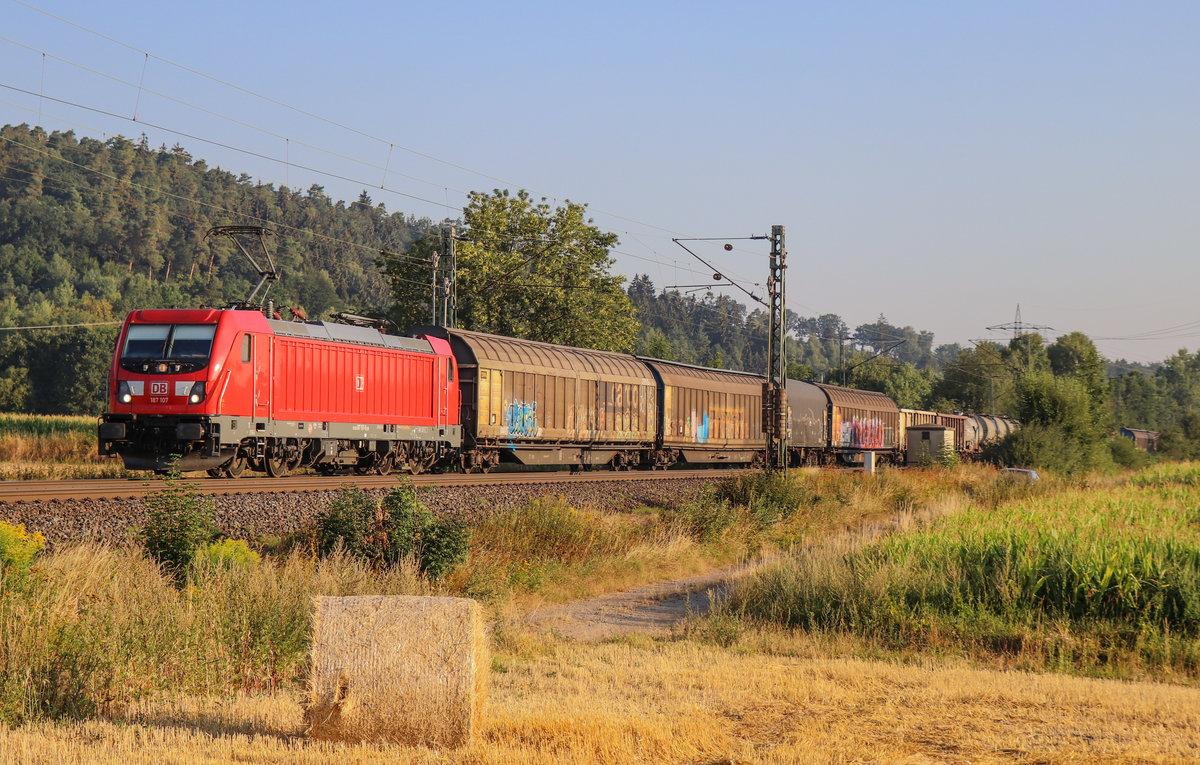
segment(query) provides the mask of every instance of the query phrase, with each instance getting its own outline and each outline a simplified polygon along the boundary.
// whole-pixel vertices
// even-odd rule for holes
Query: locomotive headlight
[[[128,382],[123,380],[118,382],[117,397],[118,401],[125,404],[128,404],[132,402],[132,393]]]
[[[192,404],[197,404],[201,402],[205,399],[206,391],[206,384],[203,380],[195,383],[192,387],[187,400]]]

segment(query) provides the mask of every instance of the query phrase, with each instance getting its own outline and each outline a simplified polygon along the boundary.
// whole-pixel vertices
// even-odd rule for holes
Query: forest
[[[259,274],[226,238],[205,236],[214,225],[260,225],[274,231],[267,244],[282,275],[267,297],[315,320],[343,310],[382,318],[396,331],[431,322],[449,287],[446,252],[456,249],[456,322],[460,327],[732,369],[758,371],[766,367],[767,315],[725,295],[660,290],[643,274],[628,281],[612,272],[610,252],[618,237],[594,226],[583,204],[567,201],[554,207],[523,192],[473,192],[460,217],[439,221],[389,211],[363,191],[353,203],[331,199],[319,184],[300,190],[258,182],[246,175],[209,165],[180,146],[165,147],[117,136],[103,141],[24,125],[0,127],[0,412],[97,415],[103,407],[106,374],[120,320],[134,308],[229,305],[246,297]],[[851,328],[836,314],[808,317],[787,313],[788,377],[882,391],[903,407],[1009,414],[1031,425],[1010,459],[1034,462],[1066,439],[1079,445],[1071,468],[1102,464],[1123,447],[1107,445],[1117,426],[1161,430],[1163,451],[1176,456],[1200,456],[1200,354],[1184,350],[1152,367],[1104,360],[1087,336],[1074,332],[1051,340],[1029,333],[1000,344],[936,345],[932,334],[884,318]]]

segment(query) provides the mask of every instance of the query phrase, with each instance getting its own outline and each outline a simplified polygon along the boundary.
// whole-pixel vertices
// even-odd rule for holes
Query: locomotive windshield
[[[122,367],[132,371],[194,371],[207,365],[216,328],[215,324],[134,324],[129,327],[121,357]],[[170,366],[151,370],[152,362],[161,362]]]

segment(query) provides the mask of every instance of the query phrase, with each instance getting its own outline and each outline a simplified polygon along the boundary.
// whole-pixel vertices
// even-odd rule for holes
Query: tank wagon
[[[1014,419],[1005,416],[985,414],[973,414],[966,414],[964,440],[962,451],[968,455],[977,455],[985,446],[999,441],[1019,428],[1019,423]]]
[[[128,468],[202,470],[234,477],[249,467],[279,477],[302,465],[322,470],[346,467],[383,472],[399,467],[416,473],[434,464],[461,441],[456,363],[445,339],[387,336],[373,329],[323,322],[301,323],[268,319],[261,311],[225,309],[134,310],[125,321],[118,338],[109,377],[108,411],[102,416],[98,429],[100,454],[119,454]]]

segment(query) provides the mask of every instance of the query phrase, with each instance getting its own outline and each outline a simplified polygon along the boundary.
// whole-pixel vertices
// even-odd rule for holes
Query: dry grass
[[[68,478],[113,478],[144,474],[125,470],[119,458],[98,456],[97,418],[82,416],[34,415],[0,413],[0,480],[54,480]]]
[[[890,763],[937,762],[1194,762],[1200,760],[1200,690],[1193,688],[975,670],[960,666],[913,666],[815,657],[736,654],[687,642],[632,641],[595,645],[530,645],[523,654],[499,656],[481,734],[471,747],[455,752],[402,747],[337,745],[305,740],[299,699],[284,695],[205,701],[187,700],[141,704],[117,722],[44,723],[0,732],[0,762],[242,762],[582,763],[663,762],[738,763],[855,762]]]
[[[6,481],[25,480],[98,479],[137,477],[145,477],[151,474],[147,471],[127,471],[119,458],[99,458],[99,461],[82,463],[14,461],[0,461],[0,480]]]

